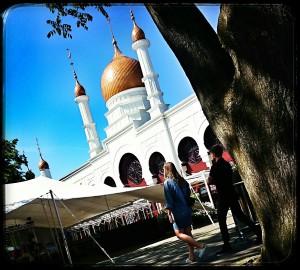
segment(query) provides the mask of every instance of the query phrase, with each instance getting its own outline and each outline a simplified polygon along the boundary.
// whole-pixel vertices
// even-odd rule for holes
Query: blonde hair
[[[179,185],[182,189],[184,186],[184,179],[178,172],[175,166],[172,162],[165,162],[163,167],[164,171],[164,177],[165,179],[168,178],[175,180]]]

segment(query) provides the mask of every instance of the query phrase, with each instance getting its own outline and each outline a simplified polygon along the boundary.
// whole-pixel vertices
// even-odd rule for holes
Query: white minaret
[[[148,50],[150,43],[145,37],[143,30],[139,28],[136,24],[134,16],[132,11],[130,7],[131,16],[134,26],[132,33],[132,38],[133,42],[132,47],[137,53],[138,58],[140,63],[143,75],[142,81],[144,82],[151,108],[147,111],[150,113],[152,119],[159,115],[168,110],[169,104],[165,104],[163,100],[163,93],[161,92],[158,80],[158,75],[154,71],[151,60]]]
[[[96,125],[93,121],[92,115],[89,106],[88,102],[90,97],[86,95],[85,90],[80,84],[78,81],[76,72],[75,71],[73,66],[73,62],[71,60],[71,54],[69,50],[67,49],[68,53],[68,57],[73,70],[75,81],[76,79],[76,85],[74,90],[75,98],[75,102],[78,104],[82,118],[83,122],[83,127],[85,131],[86,136],[89,147],[89,153],[91,158],[92,158],[98,154],[102,149],[97,131],[96,129]]]
[[[52,179],[51,172],[50,174],[50,169],[48,164],[42,157],[38,142],[37,137],[36,140],[37,144],[40,157],[40,161],[38,165],[39,169],[41,173],[41,177],[42,176]]]

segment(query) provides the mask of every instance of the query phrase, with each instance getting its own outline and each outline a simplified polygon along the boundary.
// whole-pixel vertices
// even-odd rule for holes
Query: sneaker
[[[205,245],[202,249],[198,249],[196,252],[198,253],[198,257],[201,258],[203,256],[207,246],[207,244],[205,244]]]
[[[185,260],[185,263],[192,264],[195,262],[193,261],[188,258]]]
[[[232,251],[232,247],[229,245],[223,245],[221,249],[215,253],[218,255],[220,255],[225,253],[230,252]]]

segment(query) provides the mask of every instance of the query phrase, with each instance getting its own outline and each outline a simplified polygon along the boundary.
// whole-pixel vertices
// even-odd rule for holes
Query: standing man
[[[217,210],[218,220],[223,242],[224,243],[221,249],[217,252],[217,256],[227,252],[232,251],[232,248],[229,241],[230,240],[227,226],[226,219],[229,208],[230,208],[233,215],[240,221],[241,221],[250,227],[253,232],[257,235],[257,242],[260,243],[262,238],[261,233],[260,227],[256,227],[255,223],[247,216],[242,211],[238,201],[238,195],[235,190],[233,185],[232,176],[232,169],[230,164],[222,158],[223,148],[220,144],[213,145],[209,151],[211,156],[213,164],[210,170],[208,181],[208,185],[215,185],[218,193]]]

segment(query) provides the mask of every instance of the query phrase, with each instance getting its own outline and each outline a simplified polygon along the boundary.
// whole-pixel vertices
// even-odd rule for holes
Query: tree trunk
[[[211,127],[218,138],[230,153],[238,167],[263,231],[263,241],[260,262],[272,262],[278,264],[293,261],[295,257],[296,231],[296,132],[296,102],[294,98],[294,33],[294,21],[289,10],[281,5],[221,5],[218,25],[218,36],[213,30],[199,10],[193,5],[149,5],[145,5],[164,38],[173,51],[188,77]]]

